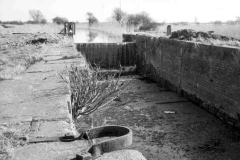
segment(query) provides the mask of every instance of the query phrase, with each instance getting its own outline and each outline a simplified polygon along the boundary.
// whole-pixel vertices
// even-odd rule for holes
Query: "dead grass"
[[[236,47],[240,47],[240,42],[238,41],[228,40],[230,41],[224,41],[211,39],[209,40],[202,40],[200,39],[195,42],[200,42],[205,44],[209,44],[219,46],[223,46],[228,47],[229,46]]]
[[[81,54],[77,52],[71,55],[66,55],[62,56],[63,61],[64,60],[68,59],[72,59],[81,57]]]
[[[12,79],[13,77],[18,75],[25,71],[27,69],[33,64],[42,60],[43,59],[42,57],[44,53],[44,45],[40,46],[32,46],[16,47],[12,47],[5,49],[3,53],[0,52],[0,59],[1,57],[0,66],[0,80]]]
[[[13,156],[14,149],[15,149],[26,144],[26,142],[20,139],[18,135],[17,131],[9,130],[5,130],[4,132],[0,133],[0,159],[3,160],[8,160],[12,158]]]
[[[5,25],[8,26],[12,26],[9,28],[5,28],[1,26],[0,27],[0,33],[3,34],[20,33],[34,33],[34,34],[39,32],[40,33],[58,33],[64,28],[63,25],[51,24],[25,24],[23,25]]]
[[[36,63],[42,60],[43,55],[47,52],[47,45],[45,44],[52,43],[69,43],[70,39],[62,35],[56,34],[61,30],[63,26],[56,25],[52,24],[44,25],[36,25],[28,24],[26,25],[16,25],[11,28],[6,28],[0,27],[0,80],[12,79],[15,76],[20,74],[30,67],[31,65]],[[13,32],[20,34],[8,34]],[[40,41],[43,40],[43,42]]]
[[[185,29],[192,29],[196,31],[201,31],[205,32],[210,31],[214,31],[215,34],[218,34],[227,36],[236,38],[240,38],[240,25],[224,25],[218,26],[220,25],[206,24],[202,24],[198,25],[194,24],[189,24],[191,25],[171,25],[172,31],[175,31]],[[159,32],[165,32],[166,34],[167,29],[167,25],[162,25],[164,26],[159,26],[156,31]]]

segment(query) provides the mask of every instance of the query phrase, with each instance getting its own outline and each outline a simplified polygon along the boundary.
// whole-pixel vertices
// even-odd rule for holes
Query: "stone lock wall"
[[[167,88],[183,95],[218,117],[235,126],[240,127],[240,49],[236,48],[224,47],[188,42],[169,39],[165,38],[153,37],[141,35],[123,35],[123,39],[129,41],[136,41],[137,61],[137,68],[138,72],[153,79],[155,81],[160,83]]]

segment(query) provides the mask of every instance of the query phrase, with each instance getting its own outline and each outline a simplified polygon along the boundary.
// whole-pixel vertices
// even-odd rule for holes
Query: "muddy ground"
[[[94,126],[109,125],[121,125],[130,127],[133,131],[133,144],[129,148],[139,150],[149,160],[171,160],[175,159],[194,160],[209,160],[213,159],[222,160],[236,160],[240,159],[240,131],[226,124],[188,100],[174,93],[169,91],[148,79],[137,76],[133,76],[134,78],[128,87],[123,91],[122,95],[118,98],[109,106],[104,110],[94,113]],[[77,128],[80,130],[88,128],[91,126],[91,119],[89,115],[81,118],[77,124]],[[125,80],[133,77],[128,76],[121,79]]]

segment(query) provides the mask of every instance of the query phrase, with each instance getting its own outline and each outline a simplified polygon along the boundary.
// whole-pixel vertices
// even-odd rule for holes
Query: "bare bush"
[[[59,16],[55,17],[53,20],[53,23],[56,23],[60,25],[61,24],[65,24],[63,23],[68,22],[68,19],[64,17],[57,17]]]
[[[124,22],[125,18],[126,20],[127,14],[127,13],[122,11],[120,8],[115,8],[113,11],[111,18],[114,20],[117,20],[115,21],[119,22],[119,24],[125,23]]]
[[[29,10],[29,14],[30,16],[33,20],[34,21],[39,22],[40,24],[40,22],[44,17],[41,11],[39,10]]]
[[[238,16],[237,15],[235,23],[238,24],[240,24],[240,17]]]
[[[222,22],[219,20],[215,21],[212,23],[215,25],[220,25],[218,26],[222,25]]]
[[[47,22],[48,21],[44,18],[39,22],[42,24],[46,24]]]
[[[236,23],[232,20],[229,20],[225,23],[228,25],[234,25]]]
[[[157,29],[156,28],[158,24],[152,20],[152,19],[149,15],[149,14],[145,12],[143,12],[136,14],[132,14],[128,15],[127,21],[129,24],[133,24],[134,26],[135,27],[140,26],[139,29],[140,30],[144,31],[151,30]]]
[[[122,83],[119,81],[120,77],[120,74],[117,79],[115,79],[116,75],[114,74],[104,73],[100,72],[100,68],[96,67],[98,68],[84,69],[79,67],[75,64],[72,64],[68,71],[69,80],[65,80],[66,84],[67,82],[70,87],[71,93],[71,101],[70,110],[74,120],[77,120],[80,116],[84,115],[88,115],[110,103],[111,101],[120,95],[121,91],[127,84],[123,82]],[[63,76],[61,76],[63,80],[64,80]]]
[[[158,24],[154,22],[152,23],[145,23],[139,27],[139,30],[142,31],[148,31],[155,30],[157,28]]]

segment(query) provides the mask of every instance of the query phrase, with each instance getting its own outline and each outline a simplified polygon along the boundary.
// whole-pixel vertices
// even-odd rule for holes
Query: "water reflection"
[[[76,30],[76,35],[74,35],[74,42],[77,43],[117,43],[122,42],[122,36],[116,36],[109,34],[108,34],[93,30],[79,29]]]
[[[89,34],[88,35],[89,39],[88,42],[93,42],[98,35],[98,33],[94,32],[93,32],[89,30]]]

